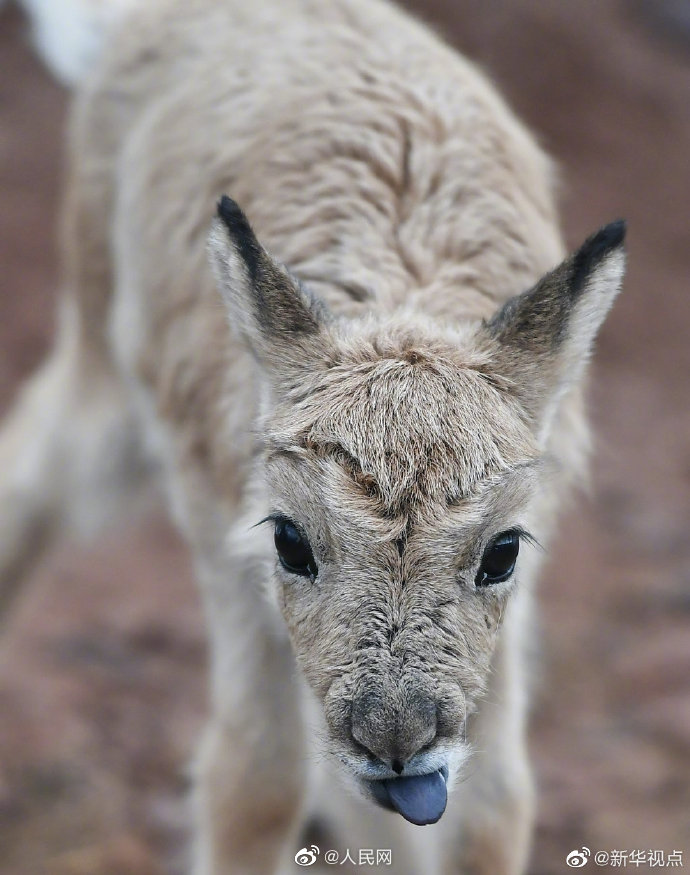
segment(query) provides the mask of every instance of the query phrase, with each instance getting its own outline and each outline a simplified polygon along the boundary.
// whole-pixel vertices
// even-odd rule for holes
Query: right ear
[[[606,226],[586,240],[580,248],[526,292],[509,299],[483,328],[495,344],[493,352],[495,372],[508,380],[527,413],[542,435],[548,433],[552,417],[563,394],[579,380],[590,356],[595,336],[621,287],[625,263],[625,222],[618,221]]]
[[[230,323],[244,338],[250,349],[274,383],[291,382],[311,361],[322,360],[327,356],[326,325],[330,317],[325,305],[315,298],[294,279],[283,266],[271,258],[259,243],[246,217],[236,202],[224,195],[218,205],[218,215],[213,223],[209,239],[209,250],[218,286],[227,309]]]

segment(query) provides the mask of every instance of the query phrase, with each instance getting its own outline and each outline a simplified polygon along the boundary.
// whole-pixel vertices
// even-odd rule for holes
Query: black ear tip
[[[624,219],[619,219],[603,227],[592,235],[583,245],[580,252],[590,263],[594,264],[604,257],[610,252],[623,244],[626,233],[626,223]]]
[[[627,222],[623,219],[619,219],[602,228],[596,236],[601,237],[604,249],[612,249],[621,245],[625,239],[627,228]]]
[[[593,263],[597,262],[611,251],[623,244],[626,233],[626,223],[624,219],[619,219],[603,227],[592,235],[583,245],[580,250],[581,255],[589,261]]]
[[[571,286],[571,295],[576,298],[583,288],[586,280],[592,271],[610,254],[623,245],[626,232],[626,222],[622,218],[605,226],[588,238],[578,251],[573,255]]]
[[[223,194],[218,202],[217,207],[218,215],[223,218],[227,215],[231,215],[241,210],[238,205],[231,197]]]
[[[239,231],[246,233],[249,228],[249,222],[236,201],[224,194],[218,202],[218,215],[224,222],[231,234],[235,234]]]
[[[231,241],[238,250],[245,262],[252,276],[255,275],[261,255],[261,250],[247,217],[236,202],[224,194],[217,203],[217,214],[226,227]]]
[[[571,288],[571,294],[575,296],[580,292],[584,282],[594,268],[604,259],[623,244],[626,232],[626,224],[625,220],[620,219],[605,226],[588,238],[573,257],[573,268]]]

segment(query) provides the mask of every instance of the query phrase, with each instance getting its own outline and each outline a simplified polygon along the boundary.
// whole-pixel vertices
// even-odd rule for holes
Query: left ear
[[[577,251],[544,277],[530,290],[509,300],[483,328],[492,341],[496,373],[508,380],[530,416],[540,429],[548,428],[549,412],[554,410],[560,397],[580,379],[590,356],[595,337],[621,287],[625,265],[624,237],[626,228],[623,220],[605,226],[589,238]]]
[[[307,369],[324,359],[328,350],[326,326],[330,317],[325,305],[303,288],[287,269],[274,260],[259,243],[246,217],[236,202],[225,196],[218,203],[218,216],[214,221],[209,239],[209,250],[218,286],[227,308],[230,323],[245,341],[274,386],[291,384]]]

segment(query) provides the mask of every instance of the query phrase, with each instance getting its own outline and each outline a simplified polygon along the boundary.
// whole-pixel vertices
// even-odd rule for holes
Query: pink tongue
[[[417,825],[427,825],[437,822],[445,811],[447,800],[447,792],[446,783],[441,773],[438,771],[430,774],[392,779],[383,782],[392,805],[406,820]]]

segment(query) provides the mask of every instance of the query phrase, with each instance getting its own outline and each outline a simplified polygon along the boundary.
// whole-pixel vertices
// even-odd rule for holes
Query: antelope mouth
[[[445,766],[431,773],[368,781],[367,784],[375,801],[382,807],[398,813],[410,823],[421,826],[436,823],[444,813],[447,802],[447,790],[448,770]]]

